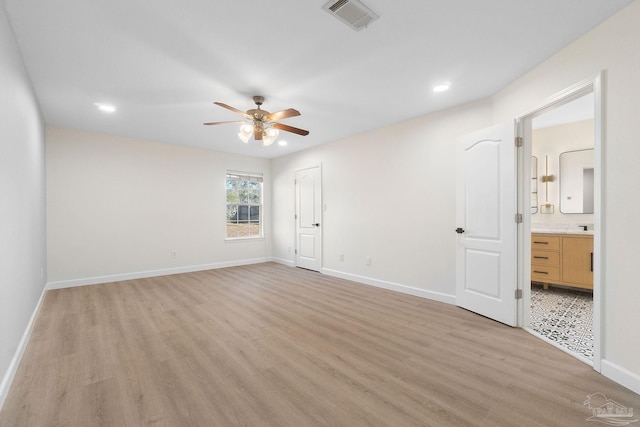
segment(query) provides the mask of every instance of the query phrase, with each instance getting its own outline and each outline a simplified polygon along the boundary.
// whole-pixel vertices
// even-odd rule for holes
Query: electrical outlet
[[[177,251],[175,250],[173,250],[171,254],[172,259],[173,258],[176,258],[177,256]]]
[[[339,256],[339,261],[344,261],[344,253],[340,253]]]
[[[372,261],[371,257],[366,257],[365,260],[365,264],[366,266],[370,266],[372,265]]]
[[[292,249],[289,245],[288,249],[288,253],[291,253]]]

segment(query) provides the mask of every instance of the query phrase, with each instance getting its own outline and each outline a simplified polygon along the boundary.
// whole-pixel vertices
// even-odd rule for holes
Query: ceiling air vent
[[[378,19],[380,17],[358,0],[331,0],[323,6],[323,9],[357,31],[367,27],[372,22]]]

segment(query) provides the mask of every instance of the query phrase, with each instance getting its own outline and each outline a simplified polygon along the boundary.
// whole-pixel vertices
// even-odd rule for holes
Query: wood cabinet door
[[[562,281],[592,286],[593,284],[593,238],[571,237],[562,237]]]

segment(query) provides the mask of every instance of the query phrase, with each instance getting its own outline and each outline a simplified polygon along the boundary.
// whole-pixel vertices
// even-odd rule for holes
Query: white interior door
[[[322,228],[321,167],[315,167],[296,171],[295,178],[296,208],[296,249],[295,258],[296,266],[320,272],[322,265]]]
[[[516,189],[516,148],[514,142],[514,123],[495,126],[465,136],[459,141],[457,163],[457,212],[456,295],[456,302],[459,306],[512,326],[517,326],[517,306],[516,295],[517,284],[516,267],[517,258]]]

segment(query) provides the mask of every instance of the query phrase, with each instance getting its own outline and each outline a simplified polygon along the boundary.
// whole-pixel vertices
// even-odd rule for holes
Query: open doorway
[[[593,271],[592,261],[594,230],[594,96],[592,92],[561,106],[532,118],[531,241],[531,281],[530,328],[537,335],[567,350],[577,357],[591,362],[593,358]]]
[[[599,329],[600,244],[600,234],[601,130],[601,111],[600,74],[558,95],[545,105],[521,117],[519,121],[525,148],[521,164],[530,170],[520,173],[521,182],[522,204],[526,195],[527,203],[521,247],[523,268],[520,278],[524,293],[522,306],[523,326],[532,333],[599,370]]]

